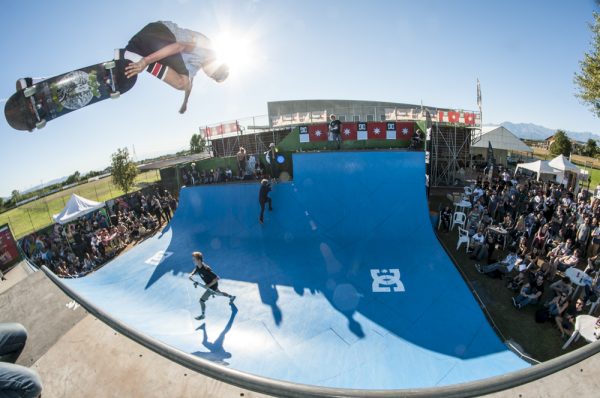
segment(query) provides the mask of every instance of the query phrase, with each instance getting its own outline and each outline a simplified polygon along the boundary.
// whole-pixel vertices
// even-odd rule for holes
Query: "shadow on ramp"
[[[402,389],[440,386],[481,379],[529,367],[498,339],[463,280],[432,232],[426,198],[424,153],[417,152],[340,152],[294,154],[294,182],[274,185],[272,194],[274,211],[265,213],[265,225],[258,224],[258,184],[214,185],[181,189],[179,207],[168,229],[131,250],[89,277],[67,281],[68,285],[94,304],[135,328],[178,349],[248,373],[309,385],[359,389]],[[204,329],[193,317],[198,312],[201,289],[194,289],[186,275],[192,270],[191,251],[202,250],[206,260],[221,278],[219,288],[237,296],[235,314],[225,299],[209,299]]]

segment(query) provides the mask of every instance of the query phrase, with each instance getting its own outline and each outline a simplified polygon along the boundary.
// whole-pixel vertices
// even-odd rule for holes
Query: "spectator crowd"
[[[258,155],[248,155],[244,148],[240,147],[235,159],[237,164],[234,171],[230,166],[213,168],[198,169],[195,163],[191,163],[189,166],[182,169],[182,177],[183,185],[188,186],[207,184],[220,183],[243,180],[252,180],[259,181],[265,178],[270,179],[276,177],[276,170],[272,167],[267,167],[263,164]],[[274,144],[271,144],[270,149],[265,154],[268,161],[274,156],[269,153],[275,153]],[[274,159],[271,163],[275,163]]]
[[[22,250],[32,262],[38,266],[45,265],[57,275],[61,277],[78,277],[87,274],[105,263],[130,245],[139,241],[161,228],[164,223],[168,223],[177,206],[177,200],[167,191],[156,188],[153,193],[144,195],[140,191],[114,200],[107,213],[105,208],[79,218],[65,225],[55,224],[51,229],[26,236],[20,242]]]
[[[470,259],[474,260],[476,270],[490,277],[503,280],[506,287],[513,291],[512,303],[518,311],[529,305],[535,305],[535,318],[537,322],[552,322],[563,337],[569,336],[573,330],[576,316],[582,314],[586,306],[592,306],[599,301],[600,253],[600,201],[583,188],[577,193],[556,182],[540,182],[530,178],[522,177],[515,179],[505,171],[490,182],[481,175],[471,186],[465,187],[460,200],[452,200],[455,207],[447,206],[441,211],[439,228],[443,233],[452,230],[453,221],[465,219],[459,226],[469,234]],[[463,205],[465,217],[455,215],[458,205]],[[568,275],[577,275],[573,280]]]

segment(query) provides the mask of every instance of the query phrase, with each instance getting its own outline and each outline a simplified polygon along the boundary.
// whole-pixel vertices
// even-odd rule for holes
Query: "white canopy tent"
[[[515,173],[520,169],[524,169],[532,171],[536,173],[538,182],[540,179],[541,175],[545,174],[550,175],[558,175],[560,172],[549,165],[547,161],[539,160],[534,162],[526,163],[521,163],[516,165]]]
[[[60,224],[65,224],[91,212],[92,212],[105,206],[105,202],[96,202],[79,196],[73,193],[72,195],[62,211],[60,213],[53,216],[54,221]]]
[[[507,165],[507,155],[517,153],[524,154],[528,157],[532,157],[533,150],[525,144],[515,135],[503,126],[484,126],[481,133],[477,131],[473,133],[473,143],[471,146],[471,154],[474,156],[481,155],[485,160],[487,153],[490,144],[491,144],[495,159],[500,164]]]
[[[561,154],[549,161],[549,165],[555,169],[559,170],[559,173],[557,177],[557,182],[563,184],[567,187],[570,187],[576,189],[578,186],[578,176],[582,171],[567,158]]]
[[[548,162],[549,165],[555,169],[563,171],[570,171],[575,173],[579,173],[579,168],[571,162],[571,161],[561,154],[556,157]]]

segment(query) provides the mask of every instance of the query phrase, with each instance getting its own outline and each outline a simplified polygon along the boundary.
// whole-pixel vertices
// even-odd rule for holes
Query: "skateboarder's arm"
[[[161,60],[171,55],[192,50],[195,44],[191,43],[186,43],[176,42],[168,45],[154,52],[147,56],[143,57],[140,61],[133,63],[129,64],[125,69],[125,73],[128,78],[136,74],[140,73],[150,64]]]

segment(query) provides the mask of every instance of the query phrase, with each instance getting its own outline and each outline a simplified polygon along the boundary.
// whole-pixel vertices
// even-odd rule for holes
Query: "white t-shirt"
[[[164,25],[172,32],[178,42],[185,43],[195,43],[194,51],[190,53],[186,52],[181,53],[184,62],[190,77],[194,77],[200,69],[202,69],[208,64],[214,61],[216,57],[210,39],[201,33],[191,30],[179,27],[176,23],[169,21],[159,21]]]

